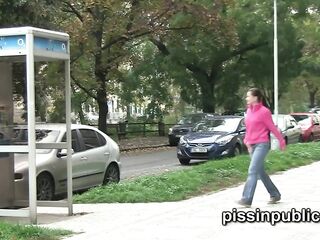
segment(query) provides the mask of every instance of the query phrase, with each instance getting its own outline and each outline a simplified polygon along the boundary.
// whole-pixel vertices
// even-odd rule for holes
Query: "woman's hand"
[[[286,143],[285,140],[281,140],[280,143],[280,150],[284,151],[286,147]]]
[[[250,154],[251,154],[253,149],[251,144],[246,144],[247,149]]]

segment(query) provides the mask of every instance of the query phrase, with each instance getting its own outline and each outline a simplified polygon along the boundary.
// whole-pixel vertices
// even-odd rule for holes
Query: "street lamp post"
[[[274,0],[274,113],[276,122],[276,126],[278,123],[278,48],[277,29],[277,2],[278,1]]]
[[[278,48],[277,29],[277,2],[278,1],[274,0],[274,120],[276,125],[278,125]],[[277,139],[273,136],[272,135],[271,142],[271,149],[279,149],[279,143]]]

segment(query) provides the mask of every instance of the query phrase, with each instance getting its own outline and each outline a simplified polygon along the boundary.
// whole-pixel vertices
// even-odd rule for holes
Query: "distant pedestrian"
[[[246,145],[251,158],[250,165],[248,171],[248,176],[244,188],[241,200],[237,203],[243,206],[250,207],[252,203],[257,183],[258,178],[260,178],[270,195],[270,199],[269,203],[277,203],[281,198],[281,194],[265,171],[264,166],[264,160],[270,148],[270,131],[279,141],[281,150],[285,149],[286,145],[285,141],[281,133],[273,122],[270,110],[263,105],[263,96],[261,91],[257,88],[252,88],[248,90],[246,97],[247,107],[246,118],[245,116],[246,133],[244,138],[244,142]]]

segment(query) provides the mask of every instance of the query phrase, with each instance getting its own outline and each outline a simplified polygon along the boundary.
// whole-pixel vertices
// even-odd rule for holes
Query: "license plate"
[[[179,138],[183,135],[176,135],[177,138]]]
[[[207,148],[201,147],[193,147],[192,149],[191,147],[191,152],[194,153],[206,153],[207,152]]]

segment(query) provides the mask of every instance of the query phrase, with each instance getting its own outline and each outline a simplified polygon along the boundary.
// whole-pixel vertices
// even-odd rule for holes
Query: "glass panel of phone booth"
[[[0,146],[10,145],[27,146],[28,144],[27,96],[25,75],[26,69],[25,62],[10,62],[10,58],[6,58],[6,62],[0,61],[0,81],[2,85],[0,89]],[[65,122],[65,84],[63,78],[64,64],[60,62],[37,62],[35,65],[35,83],[36,127],[36,143],[55,143],[59,141],[59,130],[48,130],[46,125],[52,123]],[[11,207],[14,200],[27,200],[29,195],[28,173],[16,171],[20,170],[28,165],[28,155],[25,153],[12,153],[0,152],[0,167],[3,171],[0,175],[0,188],[4,194],[0,198],[0,208]],[[42,157],[53,149],[36,149],[37,158]],[[55,73],[55,78],[50,78],[50,73],[47,69],[60,69],[61,74]],[[14,189],[15,194],[12,194],[12,189]],[[18,58],[11,58],[15,61]]]

